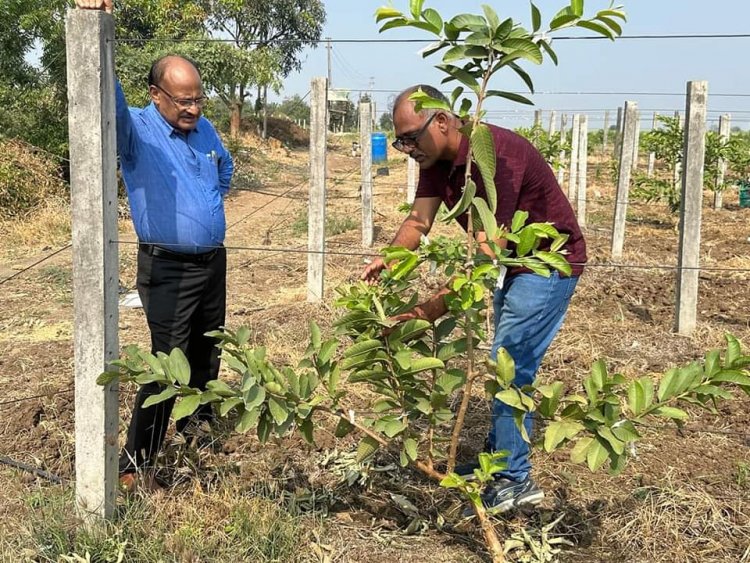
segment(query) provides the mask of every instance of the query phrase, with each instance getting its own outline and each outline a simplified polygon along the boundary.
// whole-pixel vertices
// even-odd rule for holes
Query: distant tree
[[[382,113],[379,122],[380,129],[385,131],[389,131],[393,130],[394,126],[391,113],[387,111]]]
[[[269,110],[271,109],[276,113],[283,115],[293,120],[303,120],[309,122],[310,120],[310,106],[302,97],[296,94],[291,97],[284,98],[280,104],[269,104]]]
[[[230,134],[235,135],[239,133],[243,106],[253,88],[273,87],[278,79],[301,67],[300,53],[304,47],[316,45],[321,36],[326,14],[321,0],[256,0],[252,2],[241,0],[205,0],[208,16],[207,22],[210,32],[217,36],[228,37],[230,43],[214,45],[199,59],[209,62],[203,79],[215,90],[230,111]]]

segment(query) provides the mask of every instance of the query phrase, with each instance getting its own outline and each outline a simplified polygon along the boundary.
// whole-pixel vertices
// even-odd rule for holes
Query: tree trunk
[[[267,139],[267,86],[264,86],[263,91],[263,106],[262,104],[263,121],[262,138],[263,140]]]
[[[241,124],[242,102],[233,102],[230,107],[230,137],[236,138],[239,136],[241,128]]]

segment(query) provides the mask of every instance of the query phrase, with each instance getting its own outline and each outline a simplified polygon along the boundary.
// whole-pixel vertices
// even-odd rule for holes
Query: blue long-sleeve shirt
[[[184,253],[203,253],[223,243],[226,230],[226,223],[223,199],[229,189],[234,167],[232,160],[211,123],[204,117],[200,118],[195,129],[186,134],[174,129],[161,115],[153,103],[142,109],[128,107],[119,81],[116,85],[116,119],[117,143],[121,169],[127,190],[135,230],[139,241],[163,246],[168,249]]]

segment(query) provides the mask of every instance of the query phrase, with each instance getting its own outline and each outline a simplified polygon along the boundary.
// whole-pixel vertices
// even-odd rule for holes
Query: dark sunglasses
[[[392,144],[393,148],[404,153],[405,150],[411,150],[417,147],[419,138],[422,136],[438,113],[433,113],[421,128],[416,132],[396,137]]]

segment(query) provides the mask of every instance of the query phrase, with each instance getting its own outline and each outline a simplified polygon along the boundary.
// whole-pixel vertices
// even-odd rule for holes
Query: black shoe
[[[505,512],[509,510],[523,506],[533,506],[539,504],[545,496],[543,492],[529,477],[525,481],[519,482],[504,478],[497,478],[486,486],[481,496],[484,505],[491,514],[496,514]]]
[[[537,505],[544,497],[543,491],[529,478],[522,482],[518,482],[505,478],[498,478],[486,485],[481,497],[485,508],[489,514],[494,515],[509,511],[515,508],[533,506]],[[464,518],[474,516],[473,506],[468,506],[463,513]]]

